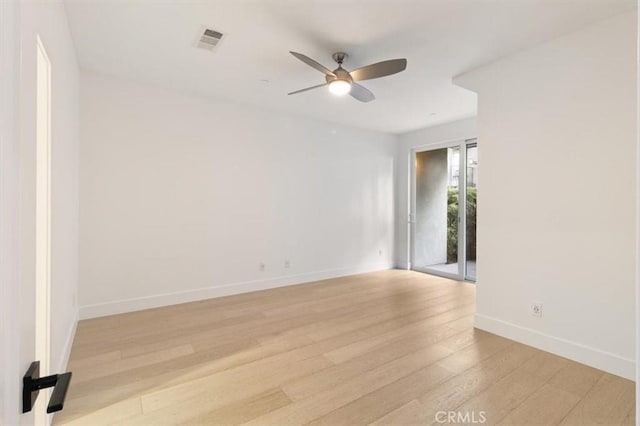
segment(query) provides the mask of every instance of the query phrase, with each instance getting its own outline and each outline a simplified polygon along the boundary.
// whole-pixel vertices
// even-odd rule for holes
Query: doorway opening
[[[476,139],[471,139],[413,151],[411,214],[411,269],[458,280],[476,281],[476,226],[478,149]]]

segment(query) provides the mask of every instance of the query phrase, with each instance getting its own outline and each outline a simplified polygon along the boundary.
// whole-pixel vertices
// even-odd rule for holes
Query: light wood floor
[[[79,322],[69,367],[74,376],[63,413],[56,414],[55,424],[101,425],[106,424],[215,424],[292,425],[296,424],[333,425],[436,425],[438,411],[453,411],[479,419],[483,411],[488,425],[533,423],[543,425],[634,424],[634,384],[633,382],[473,328],[475,286],[407,271],[385,271]]]

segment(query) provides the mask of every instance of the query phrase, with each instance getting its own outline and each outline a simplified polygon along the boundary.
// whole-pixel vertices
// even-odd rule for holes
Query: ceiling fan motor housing
[[[341,80],[345,81],[349,83],[352,83],[352,78],[348,72],[340,66],[332,72],[336,75],[334,76],[330,75],[326,75],[325,78],[327,83],[330,83],[335,80]]]

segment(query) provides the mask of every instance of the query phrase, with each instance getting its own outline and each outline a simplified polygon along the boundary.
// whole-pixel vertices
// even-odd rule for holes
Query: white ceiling
[[[521,49],[575,30],[583,26],[633,8],[636,0],[216,0],[202,1],[168,0],[66,0],[65,4],[81,68],[125,78],[148,84],[203,94],[210,97],[308,116],[369,129],[398,133],[474,115],[476,111],[476,95],[451,84],[451,77]],[[349,70],[378,61],[406,57],[409,64],[405,72],[386,78],[362,82],[378,99],[365,105],[349,97],[335,98],[325,88],[287,97],[288,92],[324,82],[323,75],[291,56],[289,50],[305,53],[331,69],[335,68],[330,53],[344,51],[350,55],[343,65]],[[203,24],[226,34],[215,52],[196,49],[193,45]]]

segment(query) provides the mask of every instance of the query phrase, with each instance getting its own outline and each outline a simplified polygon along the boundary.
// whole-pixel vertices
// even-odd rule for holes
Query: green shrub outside
[[[448,194],[447,219],[447,263],[457,263],[458,259],[458,254],[457,250],[458,242],[458,187],[448,187]],[[467,190],[467,203],[466,207],[467,213],[467,260],[476,260],[476,221],[477,199],[477,188],[470,186]]]

